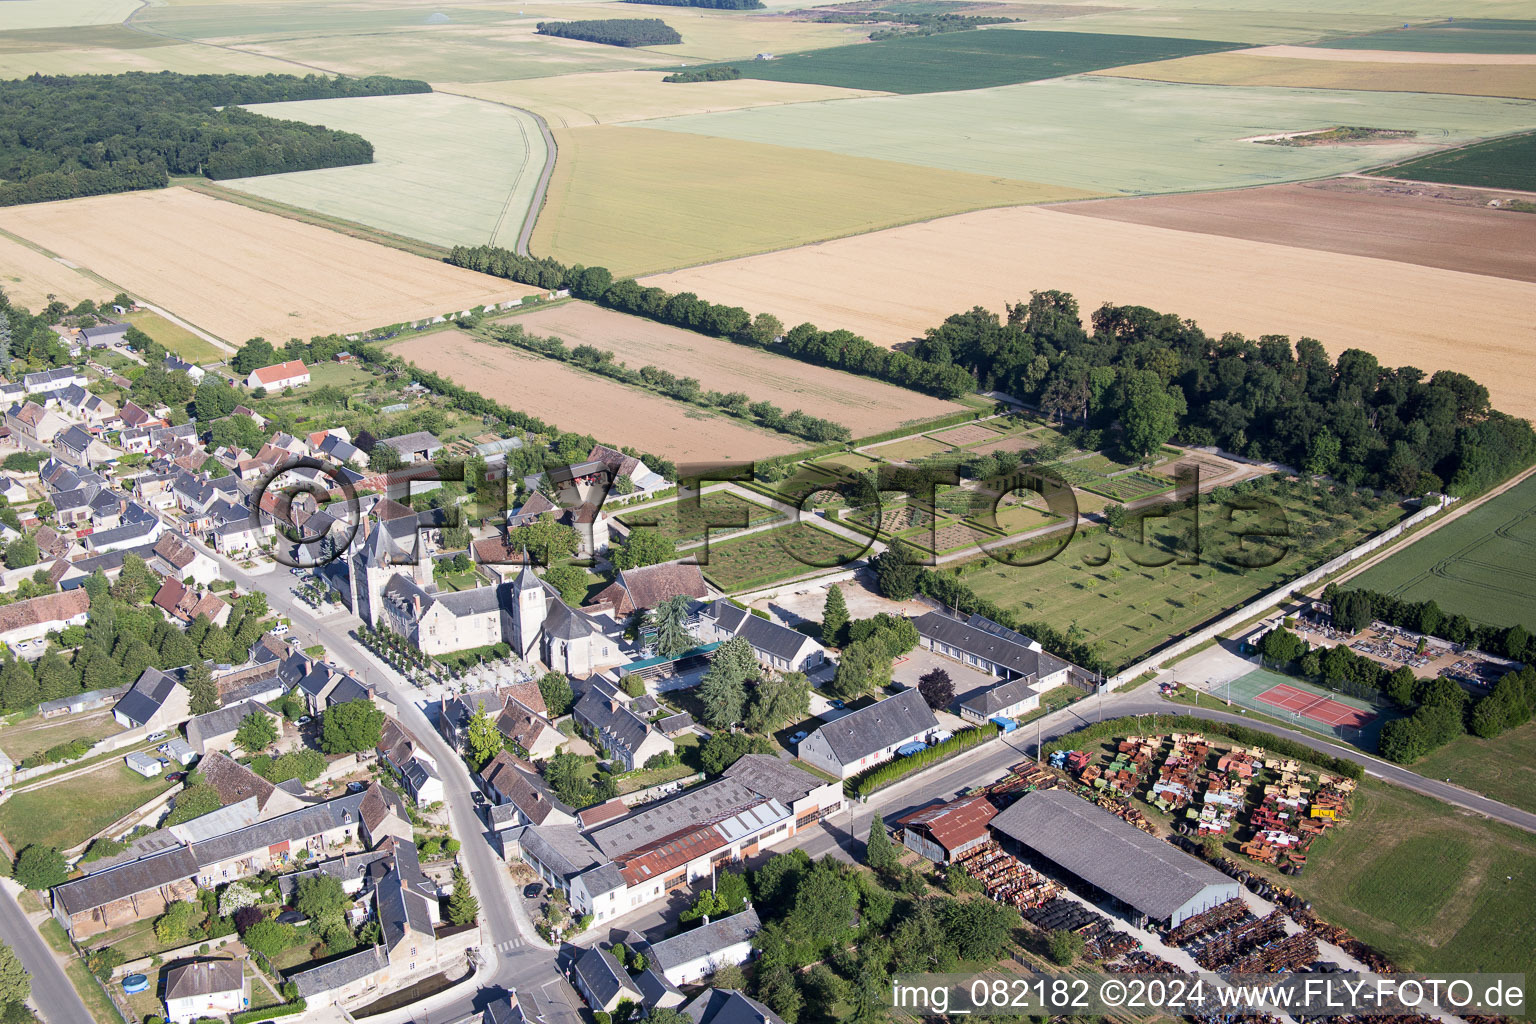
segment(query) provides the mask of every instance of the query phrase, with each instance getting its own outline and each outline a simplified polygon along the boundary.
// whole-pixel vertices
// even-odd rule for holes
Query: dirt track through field
[[[1536,415],[1536,322],[1536,284],[1384,260],[1072,215],[1060,209],[1015,208],[985,211],[648,278],[644,282],[778,315],[787,324],[810,321],[825,329],[846,328],[885,345],[903,344],[950,315],[980,304],[1001,313],[1004,302],[1027,300],[1032,289],[1061,289],[1075,294],[1085,320],[1103,301],[1140,305],[1194,319],[1212,336],[1235,330],[1254,338],[1273,333],[1315,337],[1333,354],[1354,346],[1372,352],[1388,365],[1410,364],[1425,370],[1456,369],[1488,385],[1497,406],[1516,415]]]
[[[752,401],[770,401],[786,412],[799,409],[812,416],[823,417],[848,427],[856,437],[883,432],[908,422],[935,418],[964,408],[960,405],[866,378],[753,349],[583,303],[569,303],[507,318],[504,323],[518,324],[533,334],[560,336],[571,347],[586,344],[615,353],[616,359],[633,369],[653,365],[678,375],[697,378],[705,390],[746,393]]]
[[[787,435],[771,433],[581,371],[563,363],[451,330],[418,336],[391,346],[389,351],[429,371],[439,373],[494,400],[554,424],[562,430],[589,433],[601,441],[627,445],[679,461],[748,460],[789,452],[805,446]]]
[[[0,228],[33,241],[236,345],[256,335],[280,345],[292,337],[362,330],[517,298],[535,290],[177,187],[8,208],[0,212]]]

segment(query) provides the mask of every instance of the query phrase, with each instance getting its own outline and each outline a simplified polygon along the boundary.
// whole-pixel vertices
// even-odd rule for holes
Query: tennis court
[[[1376,717],[1374,712],[1364,709],[1356,708],[1329,697],[1321,697],[1288,684],[1277,684],[1256,695],[1259,701],[1330,726],[1346,726],[1358,728]]]

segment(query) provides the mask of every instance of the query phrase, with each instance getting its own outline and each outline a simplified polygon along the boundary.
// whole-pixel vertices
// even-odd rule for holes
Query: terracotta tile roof
[[[86,613],[89,608],[89,596],[83,587],[61,593],[46,595],[13,603],[0,608],[0,635],[24,627],[34,626],[49,622],[64,621]]]
[[[545,717],[549,717],[548,708],[536,681],[529,681],[498,687],[496,692],[498,696],[516,701],[527,709]]]
[[[692,563],[667,563],[621,571],[615,581],[599,593],[591,604],[612,607],[616,616],[627,615],[638,609],[655,609],[671,596],[685,595],[702,601],[709,593],[699,565]]]
[[[184,569],[194,561],[197,554],[196,550],[179,537],[172,533],[165,533],[159,540],[153,549],[156,554],[178,569]]]
[[[223,600],[211,594],[207,594],[199,601],[189,614],[192,621],[205,614],[212,621],[217,619],[220,613],[226,610],[228,606]]]
[[[287,379],[310,373],[302,360],[293,360],[256,369],[252,374],[258,382],[264,384]]]

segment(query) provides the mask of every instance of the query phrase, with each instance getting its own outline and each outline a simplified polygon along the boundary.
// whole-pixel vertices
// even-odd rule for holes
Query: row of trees
[[[760,0],[624,0],[624,2],[679,7],[689,7],[726,10],[744,10],[763,9],[766,5]]]
[[[278,120],[240,108],[247,103],[431,91],[427,83],[379,77],[363,79],[285,76],[185,75],[166,72],[113,75],[42,76],[0,83],[0,206],[165,186],[170,174],[197,174],[224,178],[370,162],[372,145],[358,135],[304,123]]]
[[[689,83],[736,80],[741,78],[741,71],[733,65],[690,69],[663,76],[663,83]],[[623,2],[662,2],[662,0],[623,0]]]
[[[766,347],[818,365],[826,365],[950,399],[975,391],[978,382],[964,367],[933,362],[879,346],[847,331],[824,331],[804,323],[785,334],[783,323],[770,314],[751,315],[744,308],[711,303],[692,293],[673,294],[656,287],[644,287],[631,279],[614,281],[608,269],[576,266],[565,268],[553,260],[534,260],[493,246],[457,247],[451,250],[446,262],[540,287],[569,289],[573,296],[661,322],[742,343]]]
[[[747,394],[740,392],[725,393],[704,390],[696,378],[679,376],[659,367],[649,365],[633,370],[614,360],[614,353],[583,344],[573,349],[567,348],[563,340],[554,336],[541,337],[528,333],[520,325],[515,324],[493,331],[493,336],[504,343],[562,361],[635,387],[643,387],[678,401],[718,410],[765,427],[815,442],[846,441],[853,437],[847,427],[824,418],[812,417],[799,410],[786,413],[771,402],[752,402]]]
[[[1536,662],[1536,638],[1521,624],[1504,627],[1473,622],[1461,613],[1446,614],[1433,599],[1420,602],[1409,601],[1387,593],[1355,588],[1345,589],[1330,583],[1323,592],[1323,599],[1329,603],[1334,625],[1345,632],[1356,633],[1378,620],[1415,632],[1437,636],[1456,644],[1472,647],[1522,662]]]
[[[596,19],[537,23],[535,31],[539,34],[618,46],[629,47],[678,44],[683,40],[679,33],[658,18],[635,19]]]

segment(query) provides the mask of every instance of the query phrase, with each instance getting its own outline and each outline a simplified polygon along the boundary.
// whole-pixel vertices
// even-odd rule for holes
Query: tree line
[[[662,80],[665,83],[688,83],[736,80],[741,78],[741,71],[733,65],[690,69],[665,76]],[[623,2],[654,2],[654,0],[623,0]]]
[[[171,174],[196,174],[218,179],[371,162],[372,144],[358,135],[299,122],[274,119],[241,108],[241,104],[431,91],[427,83],[379,76],[360,79],[281,75],[247,76],[132,72],[123,75],[33,76],[0,84],[0,206],[166,186]]]
[[[1521,662],[1536,662],[1536,639],[1527,628],[1518,623],[1508,627],[1473,623],[1464,614],[1446,614],[1433,599],[1421,602],[1408,601],[1390,594],[1364,589],[1345,589],[1331,582],[1323,592],[1323,600],[1329,604],[1334,626],[1349,633],[1357,633],[1377,620],[1408,630],[1437,637]]]
[[[692,293],[671,294],[657,287],[642,287],[630,278],[615,282],[606,268],[563,265],[548,258],[521,257],[505,249],[489,246],[456,246],[446,259],[451,264],[547,289],[568,288],[573,296],[666,324],[773,350],[814,364],[829,366],[952,400],[977,389],[974,376],[961,367],[931,363],[907,353],[886,349],[844,330],[825,332],[807,322],[786,333],[781,322],[770,314],[751,315],[744,308],[711,303]]]
[[[651,18],[625,19],[594,19],[569,21],[541,22],[536,25],[536,33],[552,36],[625,47],[678,44],[683,40],[679,33],[659,19]]]
[[[721,411],[767,428],[815,442],[851,440],[852,432],[846,427],[827,419],[810,416],[798,409],[787,413],[768,401],[754,402],[743,392],[724,393],[704,390],[696,378],[678,376],[664,369],[649,365],[633,370],[614,360],[614,353],[587,344],[568,349],[563,340],[554,336],[541,337],[528,333],[518,324],[492,330],[492,335],[501,342],[555,359],[630,385],[651,390],[678,401]]]
[[[1073,296],[1048,290],[1007,308],[1006,319],[979,307],[952,316],[926,333],[912,354],[935,364],[962,367],[974,375],[983,390],[1000,389],[1059,419],[1117,431],[1121,448],[1139,457],[1169,439],[1196,446],[1213,445],[1254,459],[1278,461],[1310,474],[1327,474],[1345,482],[1410,494],[1439,491],[1462,496],[1481,491],[1536,458],[1536,436],[1529,423],[1491,409],[1487,387],[1460,373],[1446,370],[1429,375],[1415,367],[1387,367],[1363,350],[1347,349],[1332,361],[1318,340],[1267,335],[1255,341],[1233,333],[1213,339],[1191,321],[1140,306],[1102,305],[1084,326]]]

